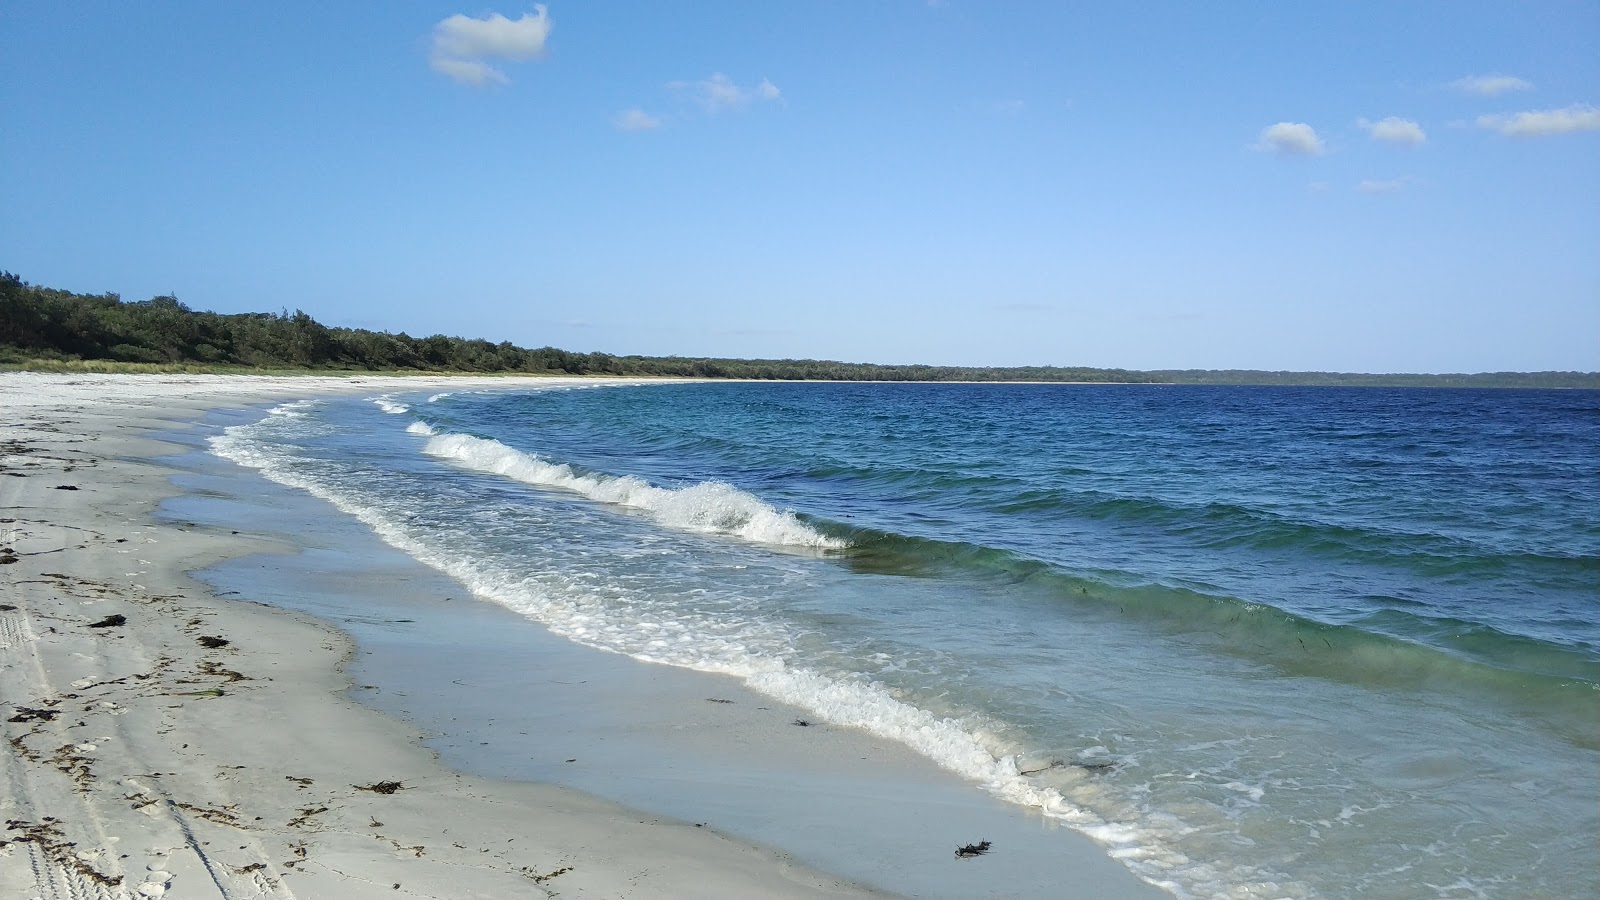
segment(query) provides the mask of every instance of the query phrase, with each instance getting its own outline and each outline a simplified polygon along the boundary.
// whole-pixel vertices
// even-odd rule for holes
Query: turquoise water
[[[1580,392],[1020,385],[665,384],[300,402],[213,440],[216,452],[331,500],[397,546],[566,638],[656,662],[730,674],[827,719],[901,741],[993,794],[1084,830],[1137,873],[1181,896],[1569,897],[1600,893],[1600,790],[1600,394]]]

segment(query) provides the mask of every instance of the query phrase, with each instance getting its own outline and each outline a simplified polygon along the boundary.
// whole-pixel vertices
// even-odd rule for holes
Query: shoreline
[[[193,432],[206,412],[316,395],[417,391],[435,386],[421,379],[261,379],[244,385],[231,376],[0,376],[0,397],[26,391],[29,382],[72,388],[62,405],[9,403],[27,422],[22,438],[39,447],[95,440],[95,468],[71,464],[66,453],[23,478],[0,477],[8,507],[55,500],[53,483],[66,478],[78,488],[57,511],[18,510],[4,544],[18,551],[5,575],[27,590],[20,641],[0,639],[0,671],[18,668],[18,658],[32,653],[40,698],[12,702],[19,709],[63,714],[8,725],[6,818],[39,827],[43,814],[59,819],[61,839],[49,843],[49,828],[25,840],[1,834],[0,860],[24,859],[45,897],[48,879],[88,890],[99,877],[124,879],[104,896],[158,896],[170,886],[183,896],[1038,896],[1007,888],[1007,867],[1047,866],[1076,896],[1163,897],[1079,834],[1040,830],[1022,810],[995,801],[901,747],[845,729],[807,729],[808,746],[785,750],[793,730],[784,707],[722,677],[650,665],[546,637],[537,646],[546,670],[566,664],[617,683],[600,705],[653,721],[602,752],[592,732],[582,749],[561,754],[607,761],[587,783],[560,768],[510,767],[475,757],[479,737],[501,743],[512,728],[556,732],[581,713],[570,701],[533,703],[542,708],[515,723],[496,722],[503,709],[475,710],[479,718],[455,725],[472,694],[418,677],[407,687],[434,696],[432,710],[351,695],[355,672],[383,684],[380,641],[333,614],[293,604],[224,599],[211,573],[232,567],[281,568],[245,584],[291,586],[298,596],[316,596],[319,585],[287,580],[304,568],[305,542],[256,518],[232,528],[166,508],[196,493],[166,456],[187,448],[152,437],[118,435]],[[713,713],[720,725],[688,746],[722,754],[715,766],[695,758],[699,783],[729,775],[750,782],[738,810],[703,815],[672,793],[649,789],[684,778],[685,748],[671,743]],[[824,795],[839,795],[808,827],[829,832],[840,816],[856,826],[912,831],[875,857],[840,846],[838,836],[813,842],[794,825],[762,830]],[[997,825],[1008,858],[951,867],[946,837],[951,818],[966,836],[981,822]],[[130,414],[95,409],[116,382],[160,388]],[[35,561],[50,532],[97,526],[105,534]],[[380,550],[402,558],[412,570],[426,567],[386,545],[363,547],[360,581],[372,580]],[[492,634],[519,617],[492,604],[472,604]],[[435,646],[424,672],[443,673],[460,646]],[[66,794],[29,784],[88,774]],[[441,389],[472,389],[478,379],[439,378]],[[0,439],[17,440],[21,422],[5,422]],[[106,656],[67,688],[86,658]],[[704,696],[736,697],[740,703],[711,707]],[[127,622],[97,630],[90,626],[115,614]],[[514,387],[506,378],[483,378],[481,387]],[[64,626],[41,635],[41,614]],[[620,379],[562,379],[563,382],[618,384]],[[44,462],[45,452],[0,459]],[[393,795],[364,789],[396,781]],[[223,638],[225,646],[201,647],[200,638]],[[18,886],[0,876],[0,895]]]
[[[795,864],[786,855],[724,837],[711,829],[644,814],[560,787],[479,778],[451,771],[421,744],[416,728],[346,698],[353,641],[333,626],[291,611],[219,598],[185,573],[232,557],[291,548],[250,535],[217,534],[156,519],[160,501],[180,493],[157,458],[172,448],[142,435],[197,417],[206,407],[268,402],[284,394],[276,384],[218,390],[211,400],[145,397],[135,413],[102,409],[91,386],[45,403],[23,394],[55,379],[1,379],[9,415],[1,427],[4,575],[11,587],[0,613],[0,672],[8,686],[0,774],[6,830],[0,833],[0,897],[259,897],[722,896],[864,897],[881,895]],[[382,387],[368,384],[327,386],[342,393]]]

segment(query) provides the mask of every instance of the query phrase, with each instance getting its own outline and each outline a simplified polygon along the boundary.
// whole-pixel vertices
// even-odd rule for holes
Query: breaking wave
[[[495,441],[462,434],[432,434],[423,452],[470,470],[499,475],[531,485],[568,490],[593,500],[642,511],[663,525],[682,530],[727,535],[762,544],[830,550],[846,548],[848,542],[823,534],[802,521],[791,511],[779,511],[754,496],[722,481],[705,481],[678,488],[657,487],[637,477],[583,473],[566,464],[553,462]]]

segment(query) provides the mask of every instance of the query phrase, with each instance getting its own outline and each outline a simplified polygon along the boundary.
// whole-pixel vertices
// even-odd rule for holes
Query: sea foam
[[[424,448],[426,453],[468,469],[495,474],[533,485],[569,490],[596,501],[641,510],[663,525],[682,530],[729,535],[758,543],[824,549],[843,549],[848,542],[822,534],[799,520],[792,511],[779,511],[750,494],[723,482],[707,481],[680,488],[658,488],[636,477],[582,474],[565,464],[555,463],[515,449],[494,440],[459,434],[433,435]]]

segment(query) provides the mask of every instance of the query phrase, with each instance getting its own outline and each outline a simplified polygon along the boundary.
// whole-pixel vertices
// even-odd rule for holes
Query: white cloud
[[[630,108],[620,113],[612,119],[614,126],[621,130],[632,132],[653,130],[660,127],[664,123],[661,118],[650,114],[638,108]]]
[[[459,83],[479,87],[492,83],[499,84],[508,83],[508,79],[502,72],[487,64],[477,61],[437,57],[430,59],[430,67],[435,71],[447,76]]]
[[[1258,142],[1253,148],[1259,151],[1269,152],[1285,156],[1312,156],[1322,154],[1324,147],[1322,141],[1313,128],[1307,124],[1301,123],[1280,122],[1263,129]]]
[[[542,52],[552,26],[545,5],[536,5],[534,13],[526,13],[514,21],[499,14],[491,14],[480,20],[457,13],[435,25],[434,48],[439,55],[461,58],[498,57],[515,60],[535,59]]]
[[[741,87],[720,71],[706,79],[694,82],[676,81],[668,83],[667,87],[677,96],[696,102],[709,113],[714,113],[745,108],[754,102],[773,102],[781,99],[781,92],[771,81],[764,79],[752,88]]]
[[[538,4],[532,13],[525,13],[515,21],[495,12],[480,19],[458,14],[443,19],[434,26],[430,68],[460,83],[477,86],[493,83],[508,84],[508,76],[486,61],[496,59],[527,61],[541,55],[553,26],[544,5]]]
[[[1417,122],[1411,120],[1390,116],[1376,122],[1360,119],[1358,125],[1367,131],[1372,139],[1385,142],[1413,146],[1420,145],[1426,141],[1426,134]]]
[[[1600,130],[1600,108],[1585,104],[1577,104],[1560,109],[1521,112],[1510,115],[1482,115],[1476,120],[1479,127],[1494,130],[1504,135],[1521,137],[1530,136],[1542,136]]]
[[[1025,101],[1018,99],[1009,99],[995,102],[993,108],[997,113],[1013,115],[1021,113],[1026,107]]]
[[[1402,190],[1410,184],[1412,179],[1408,176],[1400,178],[1385,180],[1364,180],[1357,184],[1355,189],[1361,193],[1378,194],[1394,193]]]
[[[1521,78],[1498,74],[1463,77],[1450,83],[1451,87],[1459,91],[1487,97],[1495,97],[1511,92],[1529,90],[1533,88],[1533,83]]]

